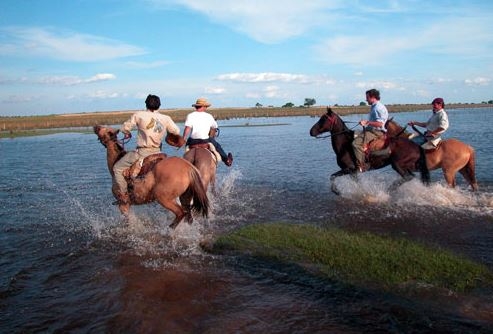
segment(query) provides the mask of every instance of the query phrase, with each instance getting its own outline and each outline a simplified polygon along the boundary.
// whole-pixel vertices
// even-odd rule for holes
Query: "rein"
[[[318,139],[322,139],[331,138],[329,137],[340,135],[351,131],[359,125],[357,124],[356,125],[352,127],[342,131],[336,133],[332,133],[327,135],[321,136],[317,136],[314,138]],[[349,122],[349,120],[347,123],[360,123],[358,122]]]

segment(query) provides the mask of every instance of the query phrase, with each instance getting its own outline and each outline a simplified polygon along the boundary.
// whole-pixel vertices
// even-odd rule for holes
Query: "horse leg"
[[[156,199],[158,203],[159,203],[165,208],[169,210],[175,214],[175,218],[171,224],[170,223],[170,227],[174,229],[181,222],[185,216],[185,212],[181,206],[177,203],[174,197],[169,198],[167,197],[160,196]]]
[[[449,169],[446,169],[442,168],[443,174],[444,172],[444,177],[447,183],[451,188],[455,188],[456,184],[455,176],[456,172]]]
[[[180,202],[185,213],[185,217],[188,223],[192,225],[193,219],[191,212],[191,204],[193,196],[190,190],[187,190],[185,193],[180,196]]]
[[[121,203],[123,204],[119,204],[119,209],[122,215],[126,218],[128,218],[130,205],[129,203]]]

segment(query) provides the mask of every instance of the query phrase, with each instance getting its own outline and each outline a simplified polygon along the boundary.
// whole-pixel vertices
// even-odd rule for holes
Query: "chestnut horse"
[[[453,138],[442,140],[436,149],[432,150],[425,150],[426,162],[429,170],[433,170],[441,168],[443,172],[446,181],[450,187],[456,187],[456,175],[458,171],[469,184],[473,191],[479,190],[475,174],[475,151],[471,146]],[[392,121],[387,124],[388,134],[392,136],[400,136],[408,138],[413,134],[404,131],[407,129]],[[420,131],[413,127],[418,134],[422,135]]]
[[[204,188],[207,192],[209,185],[210,185],[213,192],[215,191],[215,184],[217,164],[217,159],[214,153],[207,148],[198,146],[196,147],[192,147],[184,154],[183,158],[191,163],[199,170]]]
[[[120,204],[119,209],[123,215],[128,216],[129,209],[131,204],[138,205],[156,201],[176,215],[170,227],[174,228],[185,218],[192,224],[192,211],[199,213],[206,217],[208,216],[209,202],[198,170],[189,162],[179,157],[168,157],[162,154],[153,155],[145,159],[141,174],[136,178],[127,178],[129,185],[130,204]],[[107,150],[107,163],[110,174],[114,176],[113,166],[126,152],[117,137],[119,130],[97,125],[93,129],[99,140]],[[154,164],[146,169],[146,159],[154,160]],[[114,183],[112,189],[115,199],[118,190]],[[140,176],[147,169],[149,169],[145,175]],[[176,201],[179,197],[181,205]]]
[[[430,179],[429,171],[426,165],[424,150],[409,139],[401,137],[393,137],[387,136],[385,141],[380,140],[370,143],[374,150],[380,150],[381,154],[369,155],[370,169],[378,169],[389,165],[401,175],[406,182],[414,177],[413,171],[420,171],[422,183],[428,184]],[[342,175],[355,173],[355,158],[352,143],[354,136],[354,131],[348,128],[344,122],[337,113],[333,112],[331,108],[327,108],[327,112],[314,124],[310,130],[310,135],[316,137],[325,132],[330,132],[332,147],[336,155],[337,163],[341,170],[331,175],[331,179]]]

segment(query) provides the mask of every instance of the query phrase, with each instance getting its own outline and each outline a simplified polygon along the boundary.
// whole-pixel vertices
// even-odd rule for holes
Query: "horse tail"
[[[428,167],[427,167],[425,150],[420,146],[419,147],[420,152],[419,163],[418,161],[419,168],[421,175],[421,180],[425,185],[429,185],[430,183],[430,173]]]
[[[203,215],[207,219],[209,210],[209,202],[206,190],[205,191],[198,169],[194,166],[192,164],[190,169],[189,174],[191,181],[189,187],[190,192],[191,190],[193,201],[192,206],[192,210]]]

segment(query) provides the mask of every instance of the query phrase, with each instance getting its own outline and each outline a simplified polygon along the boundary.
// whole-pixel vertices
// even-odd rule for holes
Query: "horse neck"
[[[110,141],[112,142],[107,143],[107,164],[109,171],[112,176],[114,175],[113,168],[114,164],[125,154],[125,152],[116,142]]]

